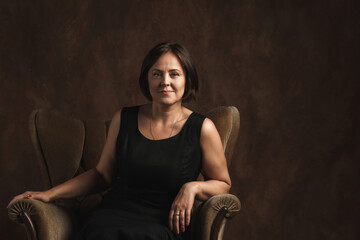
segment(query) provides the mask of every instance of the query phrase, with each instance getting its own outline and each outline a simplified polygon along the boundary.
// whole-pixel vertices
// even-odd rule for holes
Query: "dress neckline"
[[[161,139],[156,139],[158,140],[151,139],[143,135],[139,129],[138,119],[139,111],[141,106],[139,106],[137,107],[136,116],[136,127],[138,134],[142,136],[142,138],[146,139],[147,141],[154,142],[159,142],[173,139],[180,135],[183,131],[183,130],[187,125],[191,117],[193,116],[194,112],[192,111],[188,118],[187,117],[186,121],[178,133],[170,137]]]

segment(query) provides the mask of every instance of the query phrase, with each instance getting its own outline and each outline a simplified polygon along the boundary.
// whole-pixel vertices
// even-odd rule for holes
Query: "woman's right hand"
[[[7,208],[15,201],[19,199],[33,199],[40,200],[44,202],[49,202],[51,201],[50,196],[48,191],[39,192],[33,191],[27,191],[23,193],[14,197],[9,203],[7,207]]]

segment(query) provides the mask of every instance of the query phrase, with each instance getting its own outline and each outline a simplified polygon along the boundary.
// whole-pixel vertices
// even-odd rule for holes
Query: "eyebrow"
[[[179,69],[171,69],[168,71],[176,71],[181,72],[181,70]],[[158,69],[157,70],[156,68],[152,70],[153,72],[155,71],[164,72],[162,70]]]

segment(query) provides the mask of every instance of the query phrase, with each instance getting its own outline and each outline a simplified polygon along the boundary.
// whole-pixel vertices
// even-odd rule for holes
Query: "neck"
[[[153,102],[151,107],[152,115],[153,120],[159,120],[165,122],[169,121],[173,122],[175,118],[176,120],[182,110],[182,107],[181,102],[175,103],[177,104],[168,105],[158,104]]]

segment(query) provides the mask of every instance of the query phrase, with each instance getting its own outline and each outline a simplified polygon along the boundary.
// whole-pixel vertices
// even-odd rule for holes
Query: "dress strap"
[[[204,115],[194,112],[190,115],[190,119],[187,119],[191,121],[188,125],[192,127],[194,129],[193,132],[195,132],[197,138],[200,139],[201,133],[202,125],[206,117]]]
[[[132,107],[126,107],[122,108],[121,112],[121,116],[120,131],[121,132],[123,133],[129,131],[129,130],[137,127],[137,119],[138,113],[140,106],[136,106]]]

